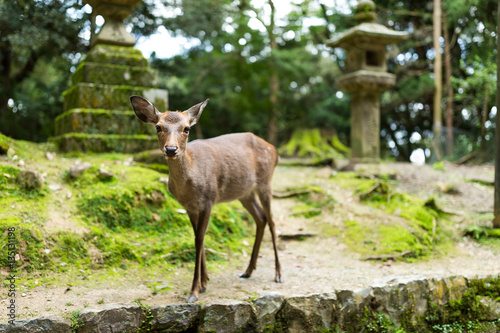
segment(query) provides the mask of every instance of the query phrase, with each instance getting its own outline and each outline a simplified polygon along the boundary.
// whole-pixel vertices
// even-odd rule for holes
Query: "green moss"
[[[336,135],[329,135],[326,133],[322,133],[321,129],[300,129],[295,131],[289,141],[278,149],[282,156],[294,156],[303,158],[305,157],[322,158],[342,158],[349,153],[349,149],[341,144]]]
[[[158,145],[156,137],[147,135],[127,135],[105,134],[68,133],[66,134],[50,138],[50,140],[56,144],[60,150],[64,152],[75,151],[106,152],[110,152],[114,151],[118,152],[127,153],[156,148]]]
[[[396,255],[400,253],[408,253],[404,258],[425,256],[433,253],[435,249],[444,250],[452,245],[453,234],[447,226],[451,223],[447,215],[438,208],[434,200],[423,201],[406,194],[397,193],[392,188],[390,181],[379,179],[368,179],[360,178],[356,173],[340,173],[332,178],[340,187],[353,189],[354,193],[358,195],[362,204],[370,207],[373,217],[364,217],[371,221],[360,223],[355,219],[345,220],[343,225],[337,233],[342,237],[344,242],[354,251],[367,255]]]
[[[11,140],[6,136],[1,133],[0,134],[0,155],[5,155],[10,147],[9,141]]]
[[[480,302],[480,297],[489,297],[496,300],[500,295],[500,280],[496,276],[483,279],[473,279],[469,280],[467,291],[463,295],[461,299],[453,300],[443,306],[439,306],[429,302],[429,309],[425,315],[425,320],[429,327],[431,327],[433,332],[497,332],[500,327],[500,319],[492,322],[484,321],[479,320],[484,317],[486,309],[484,305]]]

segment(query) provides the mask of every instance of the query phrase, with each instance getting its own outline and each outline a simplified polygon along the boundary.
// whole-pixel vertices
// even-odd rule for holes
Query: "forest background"
[[[291,1],[286,14],[277,16],[279,1],[223,0],[144,0],[127,20],[127,24],[137,38],[150,36],[160,28],[189,42],[182,52],[169,58],[159,58],[154,51],[150,57],[151,66],[159,71],[159,87],[169,89],[170,110],[182,109],[210,97],[210,116],[201,120],[194,137],[210,137],[230,132],[250,131],[279,146],[288,140],[295,130],[317,128],[336,134],[345,145],[349,145],[350,134],[349,95],[339,90],[335,84],[336,78],[343,74],[344,51],[327,47],[325,41],[355,24],[350,8],[356,5],[358,1],[327,1],[317,0]],[[0,132],[17,139],[44,142],[54,134],[54,118],[63,111],[61,93],[69,87],[69,78],[89,49],[90,13],[80,0],[0,0]],[[440,51],[443,57],[443,97],[441,102],[444,128],[441,142],[447,159],[455,161],[474,152],[484,152],[482,161],[492,161],[494,154],[496,63],[496,23],[497,0],[442,0]],[[381,119],[382,157],[406,161],[416,152],[432,161],[432,123],[435,86],[433,71],[433,1],[376,0],[378,22],[394,30],[406,31],[411,35],[407,41],[389,48],[388,70],[397,75],[397,86],[381,95]]]

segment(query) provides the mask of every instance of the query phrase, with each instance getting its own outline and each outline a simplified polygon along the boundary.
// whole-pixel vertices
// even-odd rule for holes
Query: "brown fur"
[[[265,227],[269,222],[275,256],[275,281],[281,282],[281,269],[277,252],[275,226],[271,215],[271,178],[278,159],[278,155],[275,147],[251,133],[243,133],[229,134],[205,140],[198,140],[188,143],[188,134],[185,129],[196,124],[208,100],[198,104],[183,112],[170,112],[160,113],[151,103],[139,96],[131,96],[131,102],[135,112],[141,120],[159,126],[161,130],[158,134],[160,148],[165,154],[168,147],[177,148],[175,156],[166,156],[169,167],[169,182],[168,189],[186,210],[189,216],[195,235],[196,257],[194,277],[188,302],[196,301],[200,292],[206,289],[208,278],[205,260],[204,239],[213,205],[217,203],[235,200],[239,200],[255,220],[257,227],[256,238],[249,265],[242,277],[249,278],[256,267],[257,258]]]

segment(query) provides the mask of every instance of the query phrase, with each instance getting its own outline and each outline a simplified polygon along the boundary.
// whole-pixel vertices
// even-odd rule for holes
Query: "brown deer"
[[[238,199],[256,222],[256,237],[249,265],[245,272],[239,276],[249,278],[256,267],[256,263],[266,224],[269,224],[275,256],[275,282],[282,282],[281,269],[278,257],[275,227],[271,213],[271,179],[278,160],[278,155],[275,147],[251,133],[243,133],[229,134],[205,140],[197,140],[188,143],[188,138],[191,127],[196,124],[209,99],[193,106],[185,111],[168,111],[161,113],[147,100],[139,96],[132,96],[130,100],[136,115],[142,121],[156,126],[160,149],[165,154],[169,170],[168,189],[186,210],[194,230],[196,255],[194,274],[191,291],[187,300],[188,304],[197,301],[200,292],[205,292],[209,280],[205,260],[204,239],[207,229],[212,208],[214,204]]]

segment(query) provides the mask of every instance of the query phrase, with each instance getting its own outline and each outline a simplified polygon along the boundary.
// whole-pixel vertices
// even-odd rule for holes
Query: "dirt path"
[[[451,254],[414,263],[360,261],[360,255],[350,252],[338,237],[324,237],[320,234],[302,241],[292,240],[279,242],[280,255],[285,283],[279,284],[274,283],[274,257],[269,235],[267,231],[262,247],[257,269],[250,279],[240,279],[239,275],[246,267],[250,253],[232,254],[228,263],[209,262],[210,280],[207,292],[201,295],[200,302],[205,303],[222,298],[245,299],[269,292],[278,292],[285,295],[330,292],[336,289],[353,289],[367,287],[379,279],[393,275],[423,275],[429,277],[441,277],[455,275],[471,276],[475,275],[498,274],[500,270],[500,255],[496,248],[478,244],[465,238],[459,241]],[[118,277],[111,282],[95,283],[92,277],[88,285],[73,287],[64,286],[53,288],[38,287],[24,291],[22,285],[18,298],[18,318],[35,317],[44,314],[67,314],[88,306],[93,307],[103,303],[130,302],[138,300],[150,305],[157,305],[184,302],[189,290],[192,274],[192,264],[187,264],[177,270],[175,279],[164,280],[160,271],[157,276],[139,279],[132,273]],[[464,211],[457,218],[457,226],[466,222],[470,211],[492,212],[493,188],[465,181],[465,177],[492,181],[493,167],[460,167],[446,165],[447,172],[437,171],[428,166],[417,167],[407,164],[394,164],[387,166],[396,171],[399,182],[397,189],[425,198],[434,194],[446,210]],[[352,196],[352,191],[347,191],[326,180],[332,173],[331,169],[279,167],[275,175],[274,190],[314,183],[326,189],[337,201],[332,214],[322,214],[315,218],[289,217],[290,209],[297,203],[292,199],[275,199],[272,205],[278,232],[291,233],[299,231],[317,231],[317,223],[328,223],[333,225],[346,218],[347,214],[360,208]],[[154,294],[147,284],[158,281],[169,286],[167,290]],[[456,194],[443,194],[442,186],[455,187]],[[5,313],[1,311],[0,321],[6,321]],[[0,300],[0,308],[6,306],[6,300]]]

